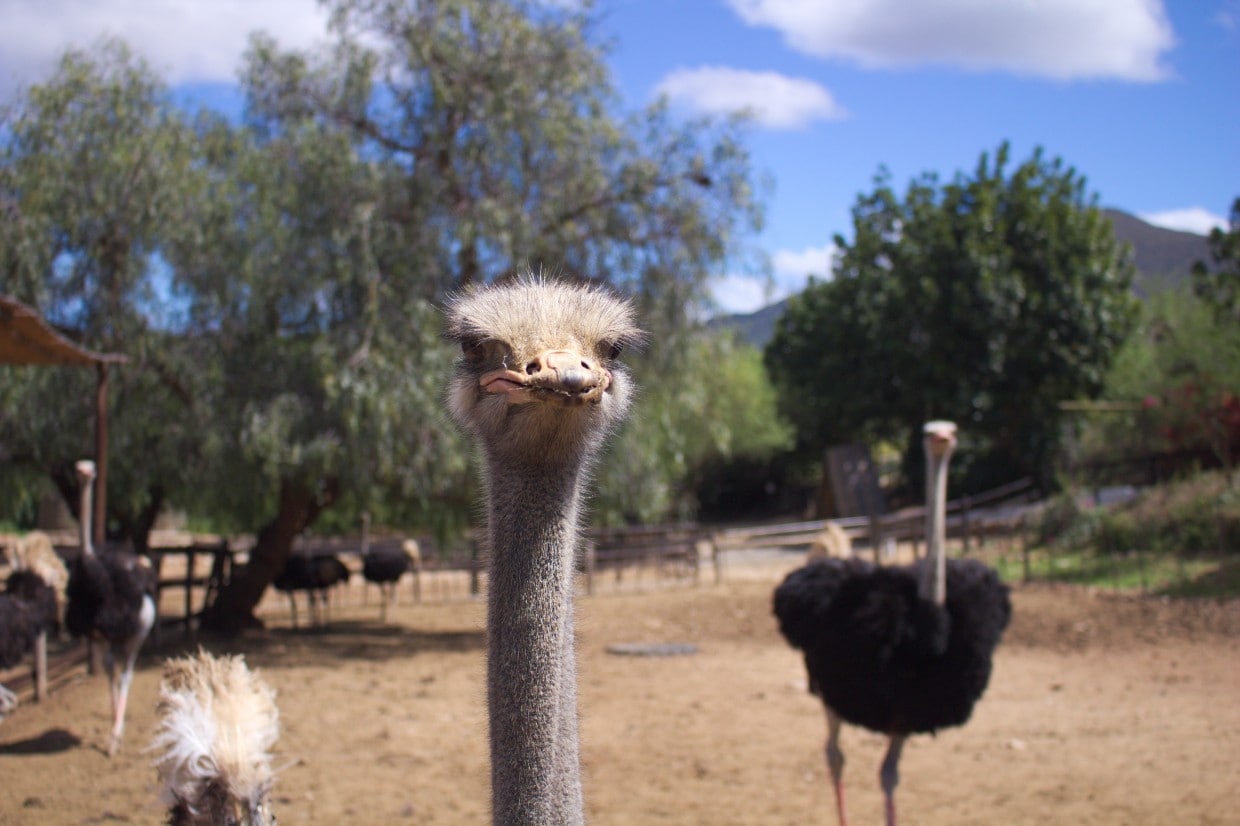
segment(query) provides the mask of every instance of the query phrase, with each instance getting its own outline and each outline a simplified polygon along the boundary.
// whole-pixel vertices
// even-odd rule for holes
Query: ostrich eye
[[[468,364],[475,366],[480,366],[492,362],[502,361],[507,352],[506,346],[494,339],[462,339],[461,344],[463,357]]]
[[[604,342],[603,346],[607,354],[607,358],[613,360],[618,358],[623,351],[624,347],[623,342]]]

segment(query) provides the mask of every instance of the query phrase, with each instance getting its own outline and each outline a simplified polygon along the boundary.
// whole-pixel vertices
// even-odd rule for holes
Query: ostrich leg
[[[889,746],[880,769],[880,780],[884,793],[886,826],[896,826],[895,789],[899,781],[898,764],[906,737],[902,735],[894,735],[889,738]]]
[[[155,620],[154,603],[149,597],[143,600],[140,617],[140,627],[137,633],[125,641],[120,648],[125,662],[117,675],[117,658],[111,646],[107,652],[106,661],[113,712],[113,725],[108,753],[111,758],[119,751],[123,732],[127,699],[138,653]]]
[[[842,720],[828,705],[826,709],[828,725],[828,737],[825,751],[828,768],[832,779],[837,808],[839,826],[847,826],[847,819],[845,799],[842,776],[845,760],[844,755],[839,746],[839,740]]]

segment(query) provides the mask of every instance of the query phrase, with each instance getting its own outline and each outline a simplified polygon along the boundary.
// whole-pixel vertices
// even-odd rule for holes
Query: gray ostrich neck
[[[490,564],[488,590],[488,697],[492,767],[493,821],[496,825],[579,824],[584,820],[580,779],[572,605],[573,576],[582,462],[570,461],[557,465],[524,466],[518,476],[507,462],[488,462]]]
[[[81,552],[86,555],[93,555],[92,535],[93,495],[93,487],[94,477],[87,478],[83,477],[81,482],[79,524],[80,542]]]
[[[926,510],[927,559],[919,583],[919,597],[943,606],[946,599],[946,571],[945,548],[946,537],[945,522],[948,455],[936,456],[928,452]]]

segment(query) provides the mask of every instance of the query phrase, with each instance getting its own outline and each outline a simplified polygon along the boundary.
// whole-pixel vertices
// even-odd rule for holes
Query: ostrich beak
[[[525,364],[523,372],[506,368],[485,373],[479,379],[480,386],[487,393],[504,394],[510,404],[522,404],[535,401],[556,401],[572,406],[599,402],[611,383],[611,374],[593,360],[569,349],[555,349],[542,352]]]

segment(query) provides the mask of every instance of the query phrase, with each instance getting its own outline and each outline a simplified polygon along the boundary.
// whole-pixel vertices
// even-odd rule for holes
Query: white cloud
[[[829,91],[820,85],[807,79],[790,77],[773,72],[755,72],[723,67],[702,67],[695,69],[679,69],[666,76],[658,85],[657,91],[668,96],[670,100],[700,113],[725,114],[743,110],[752,111],[758,123],[771,128],[780,129],[800,127],[812,121],[839,119],[846,116],[846,112],[837,104]]]
[[[66,0],[0,0],[0,96],[47,78],[66,48],[91,48],[104,36],[121,37],[171,85],[189,81],[234,82],[250,33],[264,29],[286,47],[304,47],[325,36],[327,15],[315,0]]]
[[[770,285],[760,277],[743,275],[723,275],[712,280],[711,295],[723,314],[748,314],[772,303]]]
[[[1161,0],[897,0],[730,0],[729,5],[748,25],[778,29],[792,48],[815,57],[848,59],[867,67],[897,67],[934,64],[973,70],[998,70],[1059,79],[1104,78],[1149,82],[1166,78],[1171,73],[1162,60],[1176,40]]]
[[[712,296],[725,313],[748,314],[800,292],[805,289],[811,276],[820,282],[831,278],[832,264],[836,249],[832,243],[822,247],[811,247],[800,250],[778,250],[771,255],[773,278],[768,280],[760,276],[728,275],[716,279],[712,286]]]
[[[819,247],[810,247],[799,251],[785,250],[776,251],[772,256],[772,265],[778,281],[799,281],[802,288],[807,275],[812,275],[820,280],[824,280],[830,276],[832,269],[832,263],[836,250],[834,243]]]
[[[1188,208],[1142,213],[1138,217],[1150,224],[1168,229],[1208,236],[1211,230],[1216,227],[1226,230],[1229,222],[1222,216],[1214,214],[1202,207],[1190,207]]]

